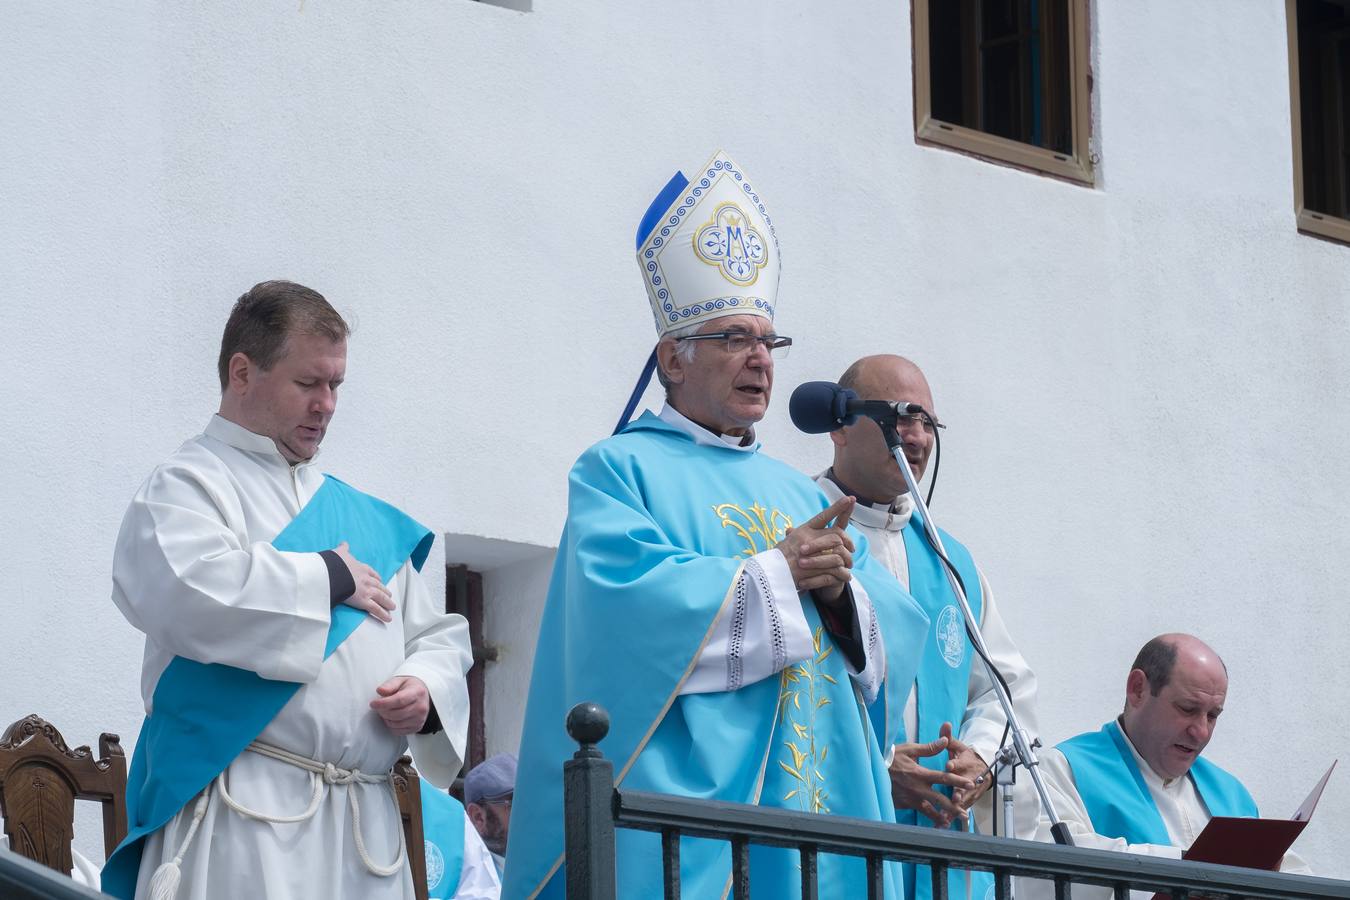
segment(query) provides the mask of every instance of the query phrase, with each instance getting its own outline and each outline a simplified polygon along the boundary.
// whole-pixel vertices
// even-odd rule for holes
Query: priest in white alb
[[[1204,642],[1188,634],[1163,634],[1149,641],[1138,653],[1127,678],[1124,710],[1098,730],[1077,735],[1042,753],[1041,762],[1047,789],[1076,846],[1177,859],[1192,845],[1213,816],[1257,817],[1257,804],[1238,778],[1202,756],[1227,701],[1228,672],[1220,656]],[[1053,897],[1053,885],[1045,880],[1019,879],[1018,896],[1030,900]],[[1114,895],[1110,887],[1075,885],[1074,900],[1106,900]],[[1287,852],[1279,870],[1291,874],[1312,874],[1306,863],[1294,852]],[[1049,819],[1043,812],[1038,823],[1037,840],[1052,841]],[[1153,891],[1132,891],[1132,900],[1149,900]]]
[[[931,629],[914,684],[904,704],[905,743],[896,746],[890,768],[899,823],[963,827],[967,813],[994,780],[988,768],[1007,736],[1007,721],[988,673],[965,632],[958,601],[937,554],[928,541],[905,480],[876,421],[865,417],[831,434],[835,453],[832,466],[816,480],[831,501],[846,495],[857,497],[852,523],[867,537],[872,553],[928,613]],[[860,399],[919,405],[926,412],[894,417],[884,425],[895,429],[916,482],[923,477],[936,441],[937,423],[931,389],[920,367],[904,357],[884,354],[859,358],[841,376],[839,386],[855,391]],[[966,547],[943,530],[942,542],[959,575],[991,661],[1003,679],[1021,726],[1035,736],[1035,676],[1012,641],[986,579]],[[1014,795],[1022,812],[1015,837],[1031,837],[1038,806],[1029,776],[1021,777]],[[971,896],[983,897],[994,885],[989,873],[949,870],[949,893],[964,898],[969,878]],[[907,871],[914,900],[929,900],[932,888],[929,868]],[[1006,822],[999,833],[1008,836]]]
[[[397,509],[319,472],[315,462],[345,374],[348,325],[318,292],[289,282],[263,282],[238,299],[224,331],[219,362],[222,398],[218,415],[155,470],[137,492],[123,521],[114,556],[113,599],[129,621],[146,635],[141,691],[147,713],[130,770],[128,796],[129,834],[103,870],[103,889],[117,897],[270,898],[358,897],[409,900],[415,895],[389,769],[410,744],[422,777],[445,787],[459,770],[467,722],[465,673],[472,663],[465,622],[440,610],[419,575],[433,535]]]

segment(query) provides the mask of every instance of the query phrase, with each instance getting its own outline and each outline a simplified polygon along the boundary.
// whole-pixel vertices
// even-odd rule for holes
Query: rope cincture
[[[252,741],[245,750],[303,769],[311,775],[312,796],[308,807],[300,814],[287,816],[271,815],[254,810],[238,802],[228,792],[225,771],[219,774],[213,784],[216,791],[229,808],[244,817],[272,824],[293,824],[307,821],[315,815],[329,785],[342,785],[387,783],[397,810],[398,803],[397,792],[389,773],[373,775],[354,769],[344,769],[332,763],[319,761],[258,741]],[[173,860],[160,866],[152,877],[150,889],[152,900],[173,900],[180,882],[182,860],[193,841],[209,806],[212,786],[208,786],[198,798],[189,830]],[[386,878],[397,874],[404,866],[406,858],[406,843],[403,828],[397,828],[399,845],[396,859],[385,867],[374,862],[367,851],[360,825],[360,803],[355,790],[348,790],[347,797],[351,813],[353,841],[362,864],[373,875]]]

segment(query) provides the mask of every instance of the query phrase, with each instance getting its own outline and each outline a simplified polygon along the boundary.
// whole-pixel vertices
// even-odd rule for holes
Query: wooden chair
[[[0,812],[12,851],[68,875],[72,868],[74,800],[97,800],[103,804],[105,855],[110,855],[127,834],[125,798],[127,775],[125,756],[117,734],[102,733],[99,742],[100,759],[93,759],[88,745],[70,750],[59,730],[35,714],[11,724],[0,738]],[[427,900],[428,895],[419,775],[406,754],[396,762],[393,774],[416,899]]]
[[[11,850],[68,876],[72,869],[74,800],[94,800],[102,803],[105,855],[110,855],[127,833],[125,797],[127,777],[126,758],[116,734],[104,733],[99,738],[99,759],[94,759],[87,745],[71,750],[56,727],[34,714],[12,723],[0,738],[0,811]]]
[[[429,889],[428,884],[420,786],[420,777],[413,767],[411,758],[405,754],[395,764],[392,775],[405,835],[407,854],[414,886],[416,900],[428,900]]]

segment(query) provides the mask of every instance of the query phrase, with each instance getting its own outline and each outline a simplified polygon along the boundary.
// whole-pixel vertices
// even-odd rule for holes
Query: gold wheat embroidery
[[[748,511],[739,505],[732,503],[722,503],[712,508],[724,528],[731,528],[745,541],[746,547],[741,554],[747,558],[774,547],[786,536],[786,532],[793,524],[791,518],[777,510],[770,510],[757,503],[752,504]]]
[[[832,702],[817,689],[820,680],[837,685],[837,680],[819,667],[834,650],[832,645],[823,648],[823,627],[818,627],[813,634],[814,653],[811,659],[788,667],[782,673],[777,715],[786,728],[784,746],[792,756],[792,765],[781,759],[778,764],[799,785],[783,796],[784,802],[796,797],[801,810],[818,813],[829,813],[826,779],[822,771],[828,756],[828,744],[818,745],[815,738],[816,711]]]
[[[817,689],[821,680],[836,685],[837,680],[819,668],[833,651],[833,646],[823,646],[823,626],[813,633],[813,656],[806,661],[785,668],[781,675],[777,714],[784,727],[788,739],[783,742],[792,758],[792,765],[779,758],[778,765],[799,784],[781,799],[786,802],[796,797],[800,809],[817,813],[829,813],[829,796],[823,771],[830,750],[827,744],[818,745],[815,738],[816,711],[832,702]],[[723,503],[711,507],[723,527],[732,529],[747,545],[741,554],[747,558],[775,547],[794,524],[789,516],[755,503],[747,509],[735,503]]]

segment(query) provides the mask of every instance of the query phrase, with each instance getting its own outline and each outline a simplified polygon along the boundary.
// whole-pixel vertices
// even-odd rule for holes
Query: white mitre
[[[678,328],[730,315],[758,315],[773,321],[780,270],[779,249],[773,227],[761,200],[738,165],[721,150],[689,181],[678,171],[653,202],[637,231],[638,254],[659,337]]]

